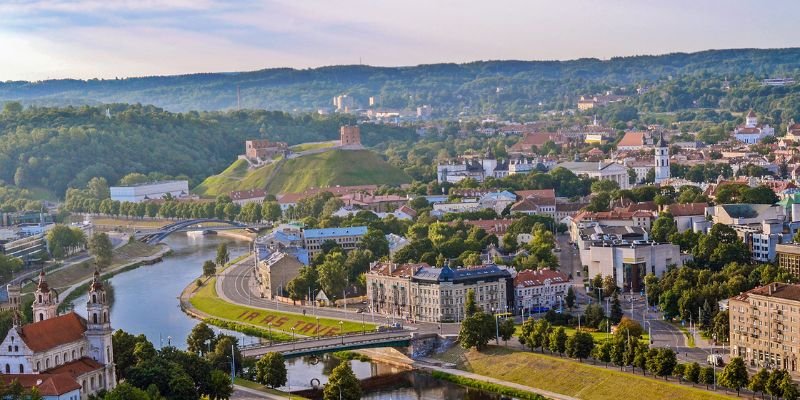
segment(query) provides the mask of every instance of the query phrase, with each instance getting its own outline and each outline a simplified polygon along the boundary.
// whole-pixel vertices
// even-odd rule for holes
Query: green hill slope
[[[315,187],[375,184],[397,185],[410,182],[411,178],[401,170],[387,163],[376,154],[368,150],[334,150],[288,160],[253,170],[248,170],[246,161],[238,160],[221,173],[208,178],[195,188],[192,192],[205,197],[211,197],[221,194],[226,194],[232,191],[266,187],[270,194],[301,192],[311,187]],[[267,181],[277,165],[279,169],[268,183]]]

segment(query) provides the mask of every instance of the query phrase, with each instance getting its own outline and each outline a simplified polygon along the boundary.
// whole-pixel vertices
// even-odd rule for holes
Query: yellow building
[[[778,264],[780,268],[785,270],[791,274],[794,278],[800,279],[800,245],[796,244],[777,244],[776,249]]]

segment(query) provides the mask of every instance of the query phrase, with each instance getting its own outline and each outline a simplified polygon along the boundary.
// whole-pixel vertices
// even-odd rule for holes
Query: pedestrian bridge
[[[259,357],[270,352],[276,352],[281,354],[286,358],[292,358],[313,355],[320,355],[326,353],[347,350],[353,350],[369,348],[394,347],[400,347],[407,348],[412,347],[418,342],[434,340],[438,339],[438,334],[419,334],[408,331],[391,331],[362,334],[356,334],[331,337],[314,338],[270,344],[261,344],[242,346],[241,351],[244,356]]]
[[[156,230],[143,232],[137,235],[138,240],[148,244],[156,244],[170,235],[174,233],[189,230],[193,227],[197,227],[206,224],[220,224],[205,228],[209,230],[234,229],[242,229],[249,228],[258,229],[268,226],[263,224],[254,224],[248,225],[240,222],[215,219],[191,219],[176,222],[162,227]]]

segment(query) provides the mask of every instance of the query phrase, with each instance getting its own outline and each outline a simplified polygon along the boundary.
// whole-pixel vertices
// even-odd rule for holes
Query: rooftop
[[[70,312],[63,315],[37,322],[31,323],[18,328],[19,336],[29,348],[35,352],[42,352],[64,344],[71,343],[82,339],[86,330],[86,321],[75,312]]]
[[[48,373],[57,374],[67,374],[75,378],[76,378],[89,372],[104,368],[104,366],[96,361],[88,357],[83,357],[78,359],[45,371]]]
[[[560,271],[555,271],[547,269],[541,269],[537,270],[526,270],[520,271],[514,279],[514,287],[532,287],[544,285],[546,281],[553,283],[564,283],[569,281],[568,276]]]
[[[756,295],[795,301],[800,301],[800,285],[796,284],[788,284],[776,282],[767,285],[758,287],[734,297],[735,300],[746,301],[750,295]]]
[[[359,236],[367,234],[367,226],[356,226],[354,227],[336,228],[308,229],[304,230],[304,237],[307,239],[311,239],[335,237],[348,236]]]

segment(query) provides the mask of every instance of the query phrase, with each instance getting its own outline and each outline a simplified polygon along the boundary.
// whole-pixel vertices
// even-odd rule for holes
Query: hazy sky
[[[0,80],[63,78],[104,78],[201,72],[253,70],[270,67],[310,67],[341,64],[400,65],[499,59],[565,59],[663,53],[721,48],[800,46],[796,18],[800,13],[800,1],[682,0],[547,0],[262,0],[223,1],[209,0],[0,0]]]

